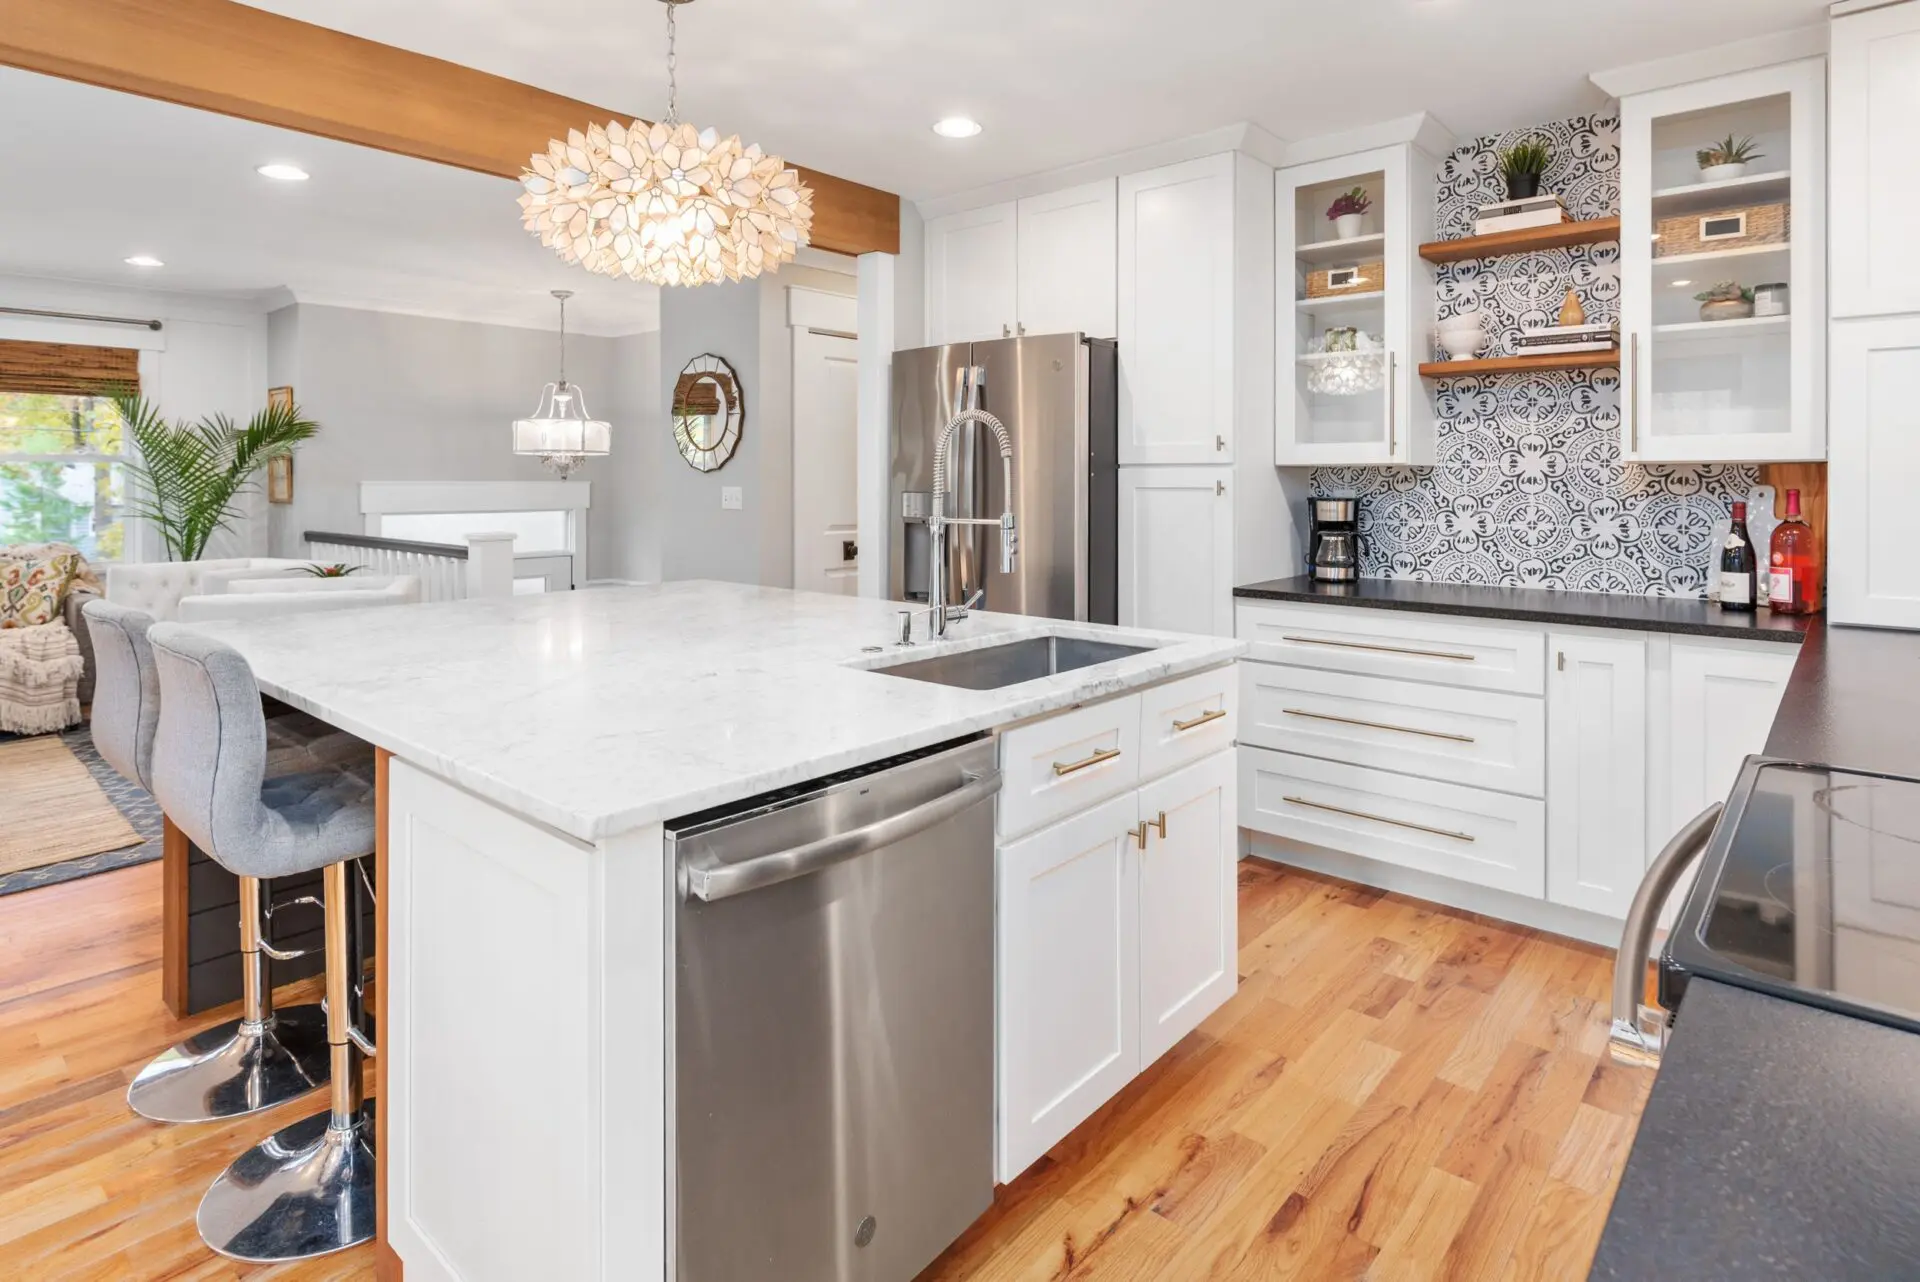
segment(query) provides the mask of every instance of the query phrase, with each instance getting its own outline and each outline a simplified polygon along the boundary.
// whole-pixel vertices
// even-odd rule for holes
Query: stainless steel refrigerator
[[[984,586],[982,609],[1072,620],[1117,623],[1118,509],[1116,345],[1111,341],[1065,334],[948,345],[896,352],[892,363],[889,519],[886,525],[889,596],[897,601],[928,601],[929,549],[927,526],[936,439],[944,426],[961,408],[985,408],[1008,427],[1014,450],[1013,501],[1020,551],[1012,574],[1000,573],[995,532],[983,526],[950,528],[948,602],[961,603]],[[1005,508],[1004,484],[989,429],[969,423],[955,435],[952,516],[997,518]]]

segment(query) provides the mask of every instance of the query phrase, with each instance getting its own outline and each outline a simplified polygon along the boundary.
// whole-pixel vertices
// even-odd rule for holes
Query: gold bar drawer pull
[[[1468,744],[1476,743],[1475,737],[1455,733],[1435,731],[1309,711],[1297,708],[1282,708],[1283,713],[1287,715],[1428,737]]]
[[[1087,757],[1071,762],[1053,762],[1052,770],[1055,776],[1066,776],[1093,767],[1121,756],[1121,750],[1117,748],[1097,749]]]
[[[1295,796],[1283,796],[1283,801],[1292,804],[1326,811],[1423,832],[1459,841],[1471,843],[1477,840],[1474,835],[1386,817],[1318,802]]]
[[[1221,709],[1206,711],[1193,718],[1184,721],[1175,719],[1171,722],[1174,732],[1184,732],[1223,718],[1227,715],[1226,709]]]
[[[1283,635],[1282,639],[1287,642],[1371,651],[1408,656],[1423,657],[1469,662],[1476,661],[1478,656],[1474,654],[1389,646],[1365,643],[1334,640],[1294,635]]]

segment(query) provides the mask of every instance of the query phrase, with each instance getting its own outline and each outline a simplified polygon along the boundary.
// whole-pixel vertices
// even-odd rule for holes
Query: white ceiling
[[[558,311],[547,290],[571,288],[568,329],[613,336],[659,328],[655,287],[594,276],[565,264],[520,227],[515,183],[17,70],[0,68],[0,120],[47,127],[0,129],[0,273],[272,302],[289,291],[300,300],[553,329]],[[256,165],[293,162],[312,174],[306,183],[274,182],[256,174]],[[145,271],[122,262],[133,254],[153,254],[166,266]]]
[[[1294,141],[1428,110],[1463,138],[1569,115],[1600,100],[1585,78],[1591,73],[1821,21],[1824,0],[1183,0],[703,0],[679,11],[682,118],[742,135],[796,162],[921,200],[1249,121]],[[653,118],[665,97],[663,8],[650,0],[310,0],[254,0],[258,7],[489,71],[607,107]],[[986,126],[979,138],[956,142],[934,136],[930,123],[946,114],[971,114]]]

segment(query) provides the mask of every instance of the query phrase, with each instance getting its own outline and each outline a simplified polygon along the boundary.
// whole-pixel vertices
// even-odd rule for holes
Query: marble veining
[[[193,625],[245,654],[263,691],[550,828],[587,842],[977,731],[987,730],[1228,662],[1246,649],[1242,642],[987,613],[958,622],[943,643],[897,647],[899,603],[713,582],[676,583]],[[970,691],[900,678],[865,669],[1044,635],[1066,635],[1157,647],[1110,663],[995,690]]]

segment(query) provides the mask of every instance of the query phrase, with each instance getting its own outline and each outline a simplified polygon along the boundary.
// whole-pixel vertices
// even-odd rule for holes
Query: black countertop
[[[1879,1282],[1920,1277],[1920,1201],[1913,1193],[1920,1176],[1920,1035],[1700,978],[1693,979],[1648,1102],[1589,1277],[1614,1282],[1685,1279],[1689,1282],[1746,1282],[1755,1279]]]
[[[1815,622],[1814,616],[1776,616],[1764,609],[1749,614],[1732,612],[1700,599],[1524,588],[1480,587],[1395,579],[1366,578],[1345,586],[1319,583],[1303,575],[1237,587],[1235,597],[1488,618],[1554,625],[1596,627],[1797,644]]]
[[[1920,633],[1827,625],[1810,631],[1765,745],[1769,756],[1920,779]]]

